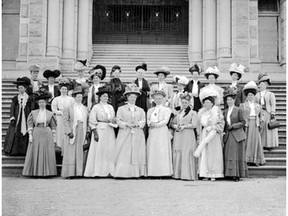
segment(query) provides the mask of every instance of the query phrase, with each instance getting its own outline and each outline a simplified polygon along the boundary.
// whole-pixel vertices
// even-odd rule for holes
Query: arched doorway
[[[93,0],[93,43],[110,43],[145,44],[188,44],[188,1],[184,0],[106,0]]]

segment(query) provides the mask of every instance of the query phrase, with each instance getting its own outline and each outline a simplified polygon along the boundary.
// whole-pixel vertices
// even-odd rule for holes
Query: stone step
[[[260,167],[249,166],[248,169],[249,177],[269,177],[282,176],[286,176],[286,166],[258,166]]]
[[[2,155],[2,164],[20,164],[24,165],[25,161],[25,156],[10,156]],[[57,165],[58,164],[62,164],[62,157],[57,155],[56,158]]]
[[[286,149],[275,149],[271,151],[264,150],[264,154],[265,158],[286,158]]]
[[[284,158],[280,158],[272,157],[270,158],[265,158],[266,161],[265,166],[286,166],[286,160],[285,156]]]

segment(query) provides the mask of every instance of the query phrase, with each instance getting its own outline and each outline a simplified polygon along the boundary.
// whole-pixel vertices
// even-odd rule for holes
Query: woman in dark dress
[[[141,95],[139,96],[138,97],[136,101],[136,106],[140,107],[141,108],[142,108],[146,113],[149,108],[149,96],[148,94],[150,90],[149,84],[147,80],[143,78],[147,70],[147,64],[143,63],[143,64],[136,66],[135,70],[136,70],[137,75],[137,79],[133,82],[140,88]]]
[[[111,72],[110,77],[111,75],[111,81],[108,83],[111,88],[111,104],[113,107],[116,114],[119,107],[125,104],[126,98],[123,94],[124,94],[126,85],[120,80],[121,68],[120,66],[116,65],[112,68]]]
[[[33,99],[26,92],[27,88],[31,83],[29,77],[21,77],[23,78],[18,78],[16,82],[13,82],[13,84],[16,84],[18,89],[19,93],[18,95],[12,98],[12,102],[10,110],[10,124],[5,138],[4,149],[5,154],[10,155],[25,155],[26,153],[28,143],[27,122],[27,118],[32,109]]]
[[[224,177],[232,177],[237,183],[240,179],[240,177],[248,177],[248,172],[246,160],[245,142],[246,136],[244,131],[245,121],[243,116],[243,112],[240,108],[235,105],[237,94],[237,90],[231,90],[231,89],[224,92],[224,101],[228,107],[224,112],[225,125],[224,130],[225,135],[223,140],[224,144]]]

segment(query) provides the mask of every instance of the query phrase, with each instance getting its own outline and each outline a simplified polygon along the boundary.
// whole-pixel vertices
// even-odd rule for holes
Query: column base
[[[68,72],[74,71],[74,67],[75,61],[74,59],[62,59],[61,62],[61,72],[68,71],[70,71]]]

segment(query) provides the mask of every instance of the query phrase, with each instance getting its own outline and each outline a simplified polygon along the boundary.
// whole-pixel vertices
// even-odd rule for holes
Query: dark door
[[[106,0],[94,0],[93,7],[93,43],[118,43],[163,44],[188,44],[188,1],[184,0]]]

